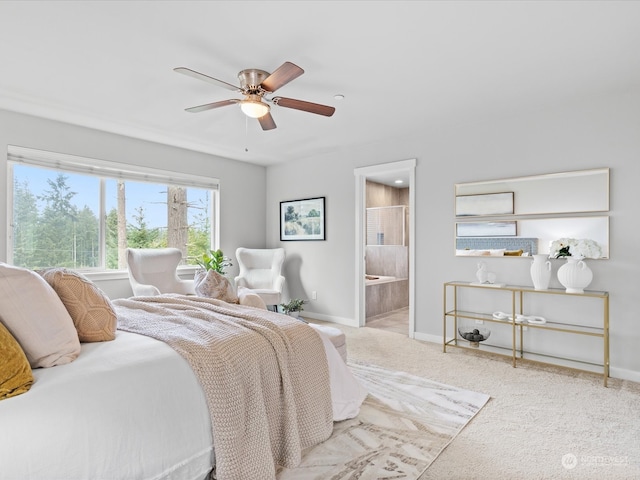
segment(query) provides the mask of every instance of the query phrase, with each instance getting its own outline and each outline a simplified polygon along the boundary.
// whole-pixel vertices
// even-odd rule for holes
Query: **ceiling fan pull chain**
[[[245,116],[245,152],[247,152],[249,151],[248,146],[248,118],[250,117]]]

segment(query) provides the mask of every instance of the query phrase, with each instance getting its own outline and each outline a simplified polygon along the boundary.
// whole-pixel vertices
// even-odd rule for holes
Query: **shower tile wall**
[[[377,246],[366,246],[365,253],[366,273],[369,274],[389,276],[400,278],[408,278],[408,247],[402,246]]]
[[[404,205],[408,207],[409,203],[409,188],[396,188],[374,182],[366,181],[366,208]],[[405,246],[408,246],[408,235],[410,226],[408,221],[409,215],[409,209],[405,208],[405,229],[406,233]]]
[[[408,205],[408,198],[409,188],[396,188],[374,182],[368,181],[366,183],[366,208],[399,205]]]
[[[374,316],[408,306],[409,302],[408,287],[408,246],[377,246],[373,245],[365,247],[366,263],[366,273],[397,277],[398,281],[366,286],[366,317]],[[368,181],[366,191],[366,208],[399,205],[408,205],[409,188],[395,188],[373,182]],[[410,226],[408,222],[408,207],[405,222],[405,229],[408,233]]]
[[[366,287],[366,316],[367,318],[400,309],[409,305],[408,284],[408,279],[396,281],[387,283],[370,285]]]

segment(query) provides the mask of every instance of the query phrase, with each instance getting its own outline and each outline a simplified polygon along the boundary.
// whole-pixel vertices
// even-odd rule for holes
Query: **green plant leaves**
[[[207,270],[214,270],[224,276],[226,268],[233,265],[230,259],[224,255],[222,249],[216,250],[209,250],[209,252],[205,252],[200,258],[196,259],[198,265]]]

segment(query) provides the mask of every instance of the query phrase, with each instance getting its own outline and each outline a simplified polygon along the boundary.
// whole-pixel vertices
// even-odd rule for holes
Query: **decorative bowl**
[[[469,341],[472,347],[478,347],[480,342],[484,341],[488,339],[491,333],[489,329],[480,327],[463,325],[458,327],[458,331],[462,339]]]

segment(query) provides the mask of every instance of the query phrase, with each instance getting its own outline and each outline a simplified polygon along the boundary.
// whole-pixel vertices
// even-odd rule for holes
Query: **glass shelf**
[[[444,283],[443,340],[443,353],[449,347],[468,349],[512,357],[513,368],[520,360],[532,361],[591,372],[602,373],[605,387],[609,376],[609,292],[599,291],[586,291],[582,293],[568,293],[563,289],[538,290],[528,286],[505,285],[500,287],[475,284],[468,282],[454,281]],[[524,298],[529,295],[559,295],[569,297],[596,298],[601,300],[603,305],[601,325],[595,326],[564,322],[557,318],[547,320],[544,324],[521,322],[515,322],[511,319],[522,313]],[[528,338],[536,331],[544,331],[552,333],[587,336],[602,339],[603,362],[599,363],[573,358],[569,355],[555,354],[537,351],[529,347],[525,348]],[[509,319],[496,319],[492,313],[487,313],[458,309],[458,299],[463,289],[483,289],[489,296],[491,292],[506,292],[510,294],[511,306]],[[468,341],[462,338],[457,330],[460,321],[465,322],[489,323],[499,330],[498,325],[503,325],[511,340],[506,344],[501,345],[480,343],[477,347],[471,346]],[[452,323],[453,336],[447,337],[447,326]],[[453,295],[448,294],[452,289]]]

